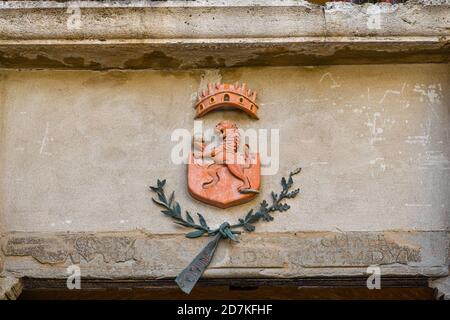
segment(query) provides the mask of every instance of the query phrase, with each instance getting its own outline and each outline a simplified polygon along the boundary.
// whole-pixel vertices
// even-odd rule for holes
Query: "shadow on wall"
[[[39,290],[24,290],[19,299],[23,300],[56,299],[143,299],[159,300],[160,299],[176,300],[181,299],[186,300],[220,299],[218,300],[229,299],[274,299],[299,300],[320,299],[333,300],[337,299],[342,300],[351,300],[356,299],[371,300],[375,299],[380,300],[386,299],[391,300],[434,300],[433,289],[423,287],[415,288],[386,288],[379,290],[369,290],[365,288],[304,288],[282,287],[268,287],[238,288],[223,286],[216,287],[209,287],[197,288],[188,296],[175,288],[143,289],[137,289],[121,290],[117,289],[95,290],[53,290],[49,289]]]

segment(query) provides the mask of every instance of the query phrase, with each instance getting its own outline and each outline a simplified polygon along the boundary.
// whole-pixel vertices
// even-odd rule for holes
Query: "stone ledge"
[[[284,278],[330,276],[362,276],[366,274],[368,265],[379,265],[383,276],[413,276],[442,277],[448,274],[447,260],[448,240],[448,232],[402,232],[357,232],[335,233],[331,232],[279,233],[259,233],[242,235],[241,243],[225,243],[220,244],[212,263],[205,274],[205,278]],[[138,232],[133,233],[72,233],[50,234],[9,233],[1,245],[6,257],[4,274],[18,277],[47,278],[65,278],[67,265],[76,264],[80,266],[82,276],[87,278],[138,279],[172,278],[176,276],[191,260],[205,244],[206,238],[187,240],[181,235],[148,235]]]
[[[450,5],[425,5],[412,2],[404,4],[392,5],[384,3],[360,5],[338,2],[330,2],[323,6],[316,5],[301,1],[238,1],[232,5],[226,5],[221,1],[165,1],[161,2],[143,1],[120,3],[113,1],[78,1],[74,2],[36,1],[0,1],[0,39],[26,40],[37,39],[41,40],[58,39],[235,39],[262,38],[290,38],[316,36],[328,37],[333,36],[356,37],[363,36],[450,36]],[[69,27],[67,21],[71,14],[69,7],[80,8],[80,27]],[[372,26],[369,20],[375,12],[380,15],[380,25]]]
[[[368,21],[372,14],[370,5],[353,5],[346,3],[329,3],[324,7],[303,2],[287,1],[268,5],[263,1],[240,1],[232,6],[225,6],[222,1],[206,1],[184,2],[176,1],[127,3],[88,1],[79,1],[82,23],[80,28],[67,28],[68,2],[40,1],[0,1],[0,68],[46,68],[69,69],[136,69],[193,68],[330,64],[400,63],[432,62],[447,63],[450,50],[450,5],[425,5],[414,3],[396,5],[382,4],[375,6],[380,13],[380,28],[370,28]]]

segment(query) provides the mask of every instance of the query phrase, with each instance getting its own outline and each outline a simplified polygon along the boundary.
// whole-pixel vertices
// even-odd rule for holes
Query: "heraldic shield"
[[[237,151],[239,148],[227,146],[226,143],[233,143],[229,136],[231,134],[236,134],[235,141],[239,141],[238,132],[233,129],[237,129],[235,124],[228,121],[222,121],[215,128],[222,128],[226,125],[232,127],[223,132],[223,143],[217,147],[209,148],[201,142],[195,143],[194,147],[195,151],[191,156],[188,166],[188,190],[193,197],[198,200],[221,208],[225,208],[244,203],[253,199],[255,194],[259,193],[260,183],[260,160],[258,154],[246,151],[240,155]]]
[[[218,145],[206,144],[203,139],[193,142],[193,151],[189,160],[187,173],[188,191],[195,199],[220,208],[226,208],[244,203],[253,199],[259,192],[261,181],[260,173],[261,169],[259,154],[250,152],[248,144],[241,145],[239,131],[237,126],[233,121],[223,120],[216,125],[215,130],[220,139]],[[202,92],[195,107],[197,119],[212,110],[232,108],[244,111],[254,119],[258,119],[257,114],[258,107],[255,102],[256,93],[246,89],[246,85],[214,84],[209,84],[208,89]]]

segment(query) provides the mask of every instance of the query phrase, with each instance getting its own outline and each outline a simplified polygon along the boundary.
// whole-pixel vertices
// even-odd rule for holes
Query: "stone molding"
[[[67,9],[71,2],[41,1],[0,1],[0,67],[21,68],[92,69],[136,69],[193,68],[330,64],[448,62],[450,38],[450,5],[424,5],[414,1],[398,5],[380,4],[375,7],[334,2],[321,6],[305,2],[289,1],[268,4],[263,1],[239,1],[230,6],[221,1],[203,1],[187,2],[173,1],[155,2],[151,1],[133,2],[125,4],[112,1],[79,1],[81,24],[79,28],[68,28],[67,19],[73,12]],[[373,7],[380,18],[380,26],[372,27]]]
[[[241,243],[220,245],[212,262],[205,274],[205,278],[288,278],[322,276],[365,276],[369,265],[379,265],[383,276],[412,276],[441,277],[448,275],[447,259],[448,237],[447,232],[397,232],[348,232],[342,233],[326,232],[268,233],[247,234],[242,236]],[[31,233],[9,233],[3,241],[2,248],[6,257],[4,274],[19,277],[44,278],[65,278],[67,265],[75,264],[80,265],[82,276],[87,278],[136,279],[174,278],[190,261],[209,239],[201,238],[186,240],[183,235],[172,234],[164,235],[148,235],[143,232],[116,232],[114,233],[67,233],[53,234]]]

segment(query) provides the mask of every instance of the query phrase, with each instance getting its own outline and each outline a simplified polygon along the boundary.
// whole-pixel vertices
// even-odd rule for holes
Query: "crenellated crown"
[[[200,118],[207,113],[213,110],[219,109],[236,108],[245,112],[252,118],[258,119],[257,113],[259,108],[256,103],[256,92],[247,88],[244,82],[241,86],[237,83],[233,84],[208,83],[207,89],[203,90],[198,96],[198,100],[195,105],[196,113],[196,118]]]

